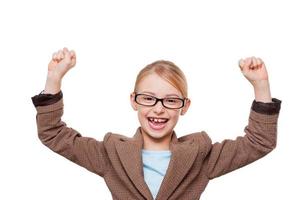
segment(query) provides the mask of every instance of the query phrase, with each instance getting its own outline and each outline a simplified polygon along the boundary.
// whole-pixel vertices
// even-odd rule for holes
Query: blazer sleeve
[[[44,90],[39,93],[39,94],[32,97],[32,101],[35,107],[40,106],[44,106],[52,104],[57,102],[61,99],[63,98],[63,94],[61,90],[57,93],[56,94],[44,93],[43,94]]]
[[[33,102],[37,111],[36,118],[38,136],[42,143],[55,152],[86,169],[103,177],[107,168],[108,158],[104,146],[104,142],[108,140],[109,134],[106,134],[103,141],[99,141],[89,137],[83,137],[79,132],[72,128],[67,126],[66,123],[61,120],[63,113],[63,98],[56,99],[55,101],[47,99],[41,100],[41,94],[38,98],[37,95],[34,97],[32,97]],[[35,97],[40,99],[35,102],[34,99]],[[41,105],[40,102],[44,106],[38,106]],[[53,95],[52,98],[56,98]]]
[[[245,134],[244,136],[240,136],[233,140],[228,139],[223,141],[220,143],[218,142],[213,144],[210,151],[208,155],[207,164],[207,173],[209,180],[225,174],[239,168],[244,166],[264,156],[270,152],[276,147],[277,133],[277,123],[280,109],[281,101],[275,98],[273,98],[271,103],[256,102],[254,99],[250,113],[248,123],[244,130]]]

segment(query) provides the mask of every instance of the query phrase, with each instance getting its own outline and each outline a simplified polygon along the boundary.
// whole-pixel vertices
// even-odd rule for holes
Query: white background
[[[179,136],[198,131],[205,130],[215,142],[242,135],[247,122],[251,104],[254,98],[253,88],[240,72],[237,63],[240,58],[254,55],[260,57],[265,61],[269,74],[272,96],[283,101],[279,119],[277,148],[270,154],[258,161],[243,168],[211,181],[202,195],[202,199],[212,200],[221,199],[300,199],[300,116],[300,58],[301,36],[300,24],[301,14],[298,0],[269,1],[257,0],[247,1],[237,0],[183,1],[151,0],[70,1],[55,0],[47,1],[30,0],[24,1],[9,0],[0,2],[0,87],[1,91],[0,168],[0,199],[111,199],[111,195],[102,178],[74,164],[43,146],[38,138],[35,119],[36,111],[30,99],[44,89],[48,64],[53,52],[65,46],[76,51],[78,60],[77,65],[64,78],[62,87],[65,107],[63,119],[69,126],[79,131],[82,135],[96,138],[102,140],[105,133],[110,131],[129,136],[133,135],[139,125],[136,114],[130,106],[129,95],[133,88],[136,76],[140,69],[149,63],[159,59],[169,59],[182,68],[187,77],[189,85],[189,96],[192,100],[192,104],[187,114],[181,118],[175,130]]]

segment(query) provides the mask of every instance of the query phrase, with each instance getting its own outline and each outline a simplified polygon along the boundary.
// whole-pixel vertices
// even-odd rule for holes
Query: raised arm
[[[276,147],[277,131],[277,124],[281,101],[275,98],[271,98],[270,90],[267,71],[263,61],[259,58],[252,57],[250,58],[240,60],[239,65],[242,73],[253,86],[255,93],[255,99],[252,105],[249,117],[248,125],[244,128],[245,135],[237,137],[235,140],[225,140],[221,142],[214,143],[211,148],[207,161],[207,174],[209,179],[212,179],[244,166],[262,157],[272,151]]]
[[[67,73],[68,70],[75,66],[76,61],[75,52],[65,48],[53,54],[53,56],[48,66],[48,73],[44,93],[41,93],[32,97],[33,104],[34,104],[37,111],[36,120],[37,124],[38,136],[42,143],[55,152],[61,155],[94,173],[103,176],[107,168],[108,158],[104,146],[104,142],[87,137],[82,137],[80,133],[73,128],[67,127],[66,123],[61,120],[63,113],[63,95],[61,89],[61,84],[63,76]],[[109,137],[109,133],[104,137],[104,141]]]

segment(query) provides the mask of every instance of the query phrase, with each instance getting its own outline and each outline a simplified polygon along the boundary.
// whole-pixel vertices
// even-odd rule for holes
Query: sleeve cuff
[[[272,102],[266,103],[258,101],[258,102],[255,100],[253,101],[251,109],[258,113],[270,115],[278,114],[280,110],[282,101],[276,98],[272,98]]]
[[[62,99],[63,95],[62,91],[60,90],[58,93],[54,94],[44,94],[42,93],[43,91],[39,94],[32,97],[31,98],[33,103],[35,107],[40,106],[45,106],[53,104],[57,102],[61,99]]]

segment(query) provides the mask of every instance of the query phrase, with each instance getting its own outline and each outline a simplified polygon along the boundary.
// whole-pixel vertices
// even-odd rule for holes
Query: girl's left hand
[[[268,83],[268,74],[264,63],[261,58],[251,57],[249,57],[245,59],[240,59],[239,64],[241,71],[246,78],[254,87],[254,84],[267,81]]]

